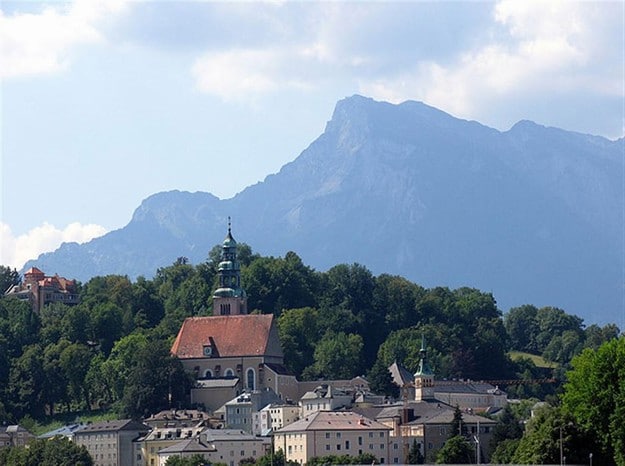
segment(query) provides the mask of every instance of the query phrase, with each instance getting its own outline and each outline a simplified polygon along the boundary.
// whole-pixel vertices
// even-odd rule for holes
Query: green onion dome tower
[[[218,267],[219,288],[213,293],[213,315],[236,315],[247,314],[247,297],[245,291],[241,286],[240,269],[240,264],[237,259],[237,243],[233,237],[231,231],[230,217],[228,217],[228,232],[222,244],[221,260]]]

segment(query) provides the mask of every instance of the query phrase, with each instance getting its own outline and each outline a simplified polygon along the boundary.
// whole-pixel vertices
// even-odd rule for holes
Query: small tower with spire
[[[237,244],[232,235],[231,230],[231,220],[228,216],[228,232],[222,244],[221,260],[218,267],[219,288],[213,293],[213,315],[236,315],[247,314],[247,299],[246,294],[241,286],[240,271],[240,265],[237,259]]]
[[[418,370],[414,375],[415,397],[415,401],[431,400],[435,399],[434,388],[434,375],[427,361],[427,352],[426,347],[425,338],[422,334],[422,342],[420,352],[420,362]]]

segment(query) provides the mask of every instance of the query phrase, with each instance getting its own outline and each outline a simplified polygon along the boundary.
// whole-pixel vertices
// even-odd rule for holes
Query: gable
[[[233,315],[229,316],[194,317],[185,319],[170,352],[182,359],[205,358],[204,347],[208,345],[213,346],[213,353],[221,358],[248,356],[283,356],[272,315]]]

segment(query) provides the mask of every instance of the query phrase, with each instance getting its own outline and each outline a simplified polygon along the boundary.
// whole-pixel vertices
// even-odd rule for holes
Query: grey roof
[[[215,451],[215,449],[210,447],[206,445],[198,439],[193,438],[183,440],[163,449],[159,450],[158,455],[163,455],[186,452],[184,453],[202,453]]]
[[[85,424],[75,431],[76,436],[83,433],[97,432],[123,431],[148,431],[152,428],[143,423],[129,419],[122,420],[112,420],[102,421],[90,424]]]
[[[227,378],[220,378],[202,379],[196,380],[196,386],[199,388],[217,388],[232,387],[236,386],[239,382],[239,378],[235,377],[231,377]]]
[[[71,425],[66,425],[57,429],[47,432],[38,436],[41,439],[50,438],[58,436],[69,437],[73,437],[75,431],[82,427],[82,424],[69,424]]]
[[[388,369],[391,374],[394,383],[400,387],[414,381],[414,375],[404,367],[395,361]]]
[[[202,436],[206,442],[231,441],[239,441],[262,440],[251,434],[247,433],[242,430],[238,429],[207,429],[202,432]]]

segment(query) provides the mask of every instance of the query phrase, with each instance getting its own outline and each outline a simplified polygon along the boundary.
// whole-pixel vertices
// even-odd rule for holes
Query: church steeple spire
[[[434,374],[427,361],[427,353],[425,339],[424,335],[422,333],[422,340],[420,352],[420,361],[418,371],[414,374],[415,398],[418,401],[435,398],[434,393]]]
[[[213,299],[213,315],[226,315],[247,314],[247,299],[246,294],[241,286],[240,271],[240,265],[237,259],[237,243],[232,235],[231,228],[231,218],[228,216],[228,229],[227,234],[222,244],[221,260],[218,267],[219,288],[214,292]]]

